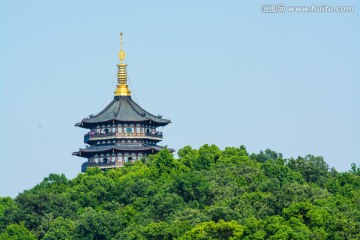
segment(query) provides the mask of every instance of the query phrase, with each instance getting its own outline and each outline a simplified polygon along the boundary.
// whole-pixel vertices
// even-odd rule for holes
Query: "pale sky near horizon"
[[[245,145],[250,153],[269,148],[282,154],[287,158],[311,154],[324,157],[329,166],[341,171],[349,171],[351,163],[360,164],[360,28],[359,1],[292,0],[282,1],[157,1],[78,1],[60,0],[48,1],[0,0],[0,61],[1,125],[0,196],[15,196],[20,192],[33,187],[51,173],[63,173],[70,179],[80,173],[80,166],[85,160],[70,154],[85,146],[82,139],[87,130],[74,127],[75,123],[92,114],[96,114],[111,101],[115,87],[117,56],[119,49],[119,32],[124,32],[124,47],[133,99],[150,112],[172,120],[171,124],[163,128],[164,140],[161,144],[177,149],[187,145],[197,148],[207,143],[221,147]],[[289,6],[324,6],[354,6],[354,12],[347,13],[323,12],[294,13],[287,10]],[[285,13],[262,13],[266,4],[286,4]]]

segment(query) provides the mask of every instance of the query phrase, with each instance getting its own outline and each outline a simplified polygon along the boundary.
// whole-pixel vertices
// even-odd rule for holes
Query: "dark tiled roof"
[[[131,143],[123,144],[116,144],[106,145],[92,146],[82,149],[81,148],[78,152],[74,152],[73,155],[80,156],[81,156],[80,153],[84,154],[89,153],[100,152],[104,152],[113,150],[126,151],[139,151],[154,150],[157,152],[165,148],[165,147],[160,146],[156,145],[151,145],[140,143],[137,144]],[[175,151],[172,149],[168,149],[172,152]]]
[[[96,115],[92,117],[83,119],[82,122],[76,124],[76,126],[82,126],[86,127],[86,125],[107,122],[115,120],[115,121],[126,122],[140,122],[151,121],[155,124],[160,126],[164,126],[170,123],[170,120],[164,119],[160,116],[156,116],[148,112],[142,108],[135,102],[129,97],[115,97],[106,108]]]

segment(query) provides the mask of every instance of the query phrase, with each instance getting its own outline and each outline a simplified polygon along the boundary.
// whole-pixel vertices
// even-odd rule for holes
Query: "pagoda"
[[[122,33],[120,33],[120,51],[118,55],[120,62],[117,66],[118,67],[117,78],[118,83],[114,95],[114,99],[101,111],[95,115],[91,115],[75,125],[76,126],[90,130],[84,136],[84,143],[88,145],[78,151],[73,153],[73,155],[88,159],[81,165],[81,171],[85,172],[88,167],[98,167],[101,169],[108,169],[122,167],[125,163],[139,160],[164,148],[156,144],[163,139],[163,133],[157,128],[165,126],[172,121],[163,118],[159,115],[154,115],[148,112],[138,105],[131,97],[131,92],[127,84],[127,64],[124,63],[125,55],[122,44]]]

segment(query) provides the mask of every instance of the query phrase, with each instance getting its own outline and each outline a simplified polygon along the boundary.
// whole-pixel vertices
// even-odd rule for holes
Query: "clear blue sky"
[[[342,171],[348,171],[352,162],[360,164],[360,29],[359,1],[291,0],[280,2],[289,5],[308,5],[355,6],[354,13],[261,13],[262,4],[277,4],[277,1],[138,1],[74,1],[58,0],[50,1],[0,0],[1,161],[0,170],[0,196],[16,196],[19,192],[32,187],[51,173],[64,173],[69,179],[76,176],[84,159],[71,156],[72,152],[85,145],[82,140],[86,130],[74,127],[75,123],[91,114],[95,114],[109,102],[113,96],[120,31],[124,32],[124,48],[127,54],[128,71],[134,98],[143,108],[172,120],[172,124],[164,128],[164,144],[177,149],[187,145],[197,148],[206,143],[215,144],[220,147],[245,145],[250,153],[268,148],[283,153],[285,157],[303,156],[309,153],[323,156],[330,166]]]

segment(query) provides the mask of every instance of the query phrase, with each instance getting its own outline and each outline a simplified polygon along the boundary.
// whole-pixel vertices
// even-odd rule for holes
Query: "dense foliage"
[[[178,151],[179,159],[175,159],[167,149],[142,161],[117,169],[104,172],[96,168],[89,169],[85,174],[79,174],[74,180],[69,180],[63,175],[51,174],[35,187],[18,195],[14,200],[8,197],[0,198],[0,239],[42,239],[46,240],[65,239],[200,239],[348,239],[360,239],[360,168],[353,163],[350,171],[341,173],[329,168],[323,158],[309,155],[295,159],[283,159],[282,155],[270,150],[249,155],[244,146],[237,148],[229,147],[222,151],[214,145],[205,145],[197,150],[187,146]]]

